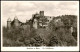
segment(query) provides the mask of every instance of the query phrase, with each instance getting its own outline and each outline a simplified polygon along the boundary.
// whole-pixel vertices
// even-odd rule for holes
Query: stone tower
[[[44,16],[44,11],[40,11],[40,16]]]
[[[7,23],[7,28],[10,29],[11,27],[11,20],[12,19],[8,18]]]
[[[17,16],[15,16],[14,19],[14,26],[17,27],[19,26],[19,22]]]

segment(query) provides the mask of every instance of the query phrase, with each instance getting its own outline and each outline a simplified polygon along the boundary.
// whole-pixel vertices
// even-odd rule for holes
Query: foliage
[[[6,27],[3,27],[3,46],[45,46],[43,45],[50,46],[76,46],[77,44],[77,16],[73,15],[63,15],[65,16],[61,15],[63,16],[58,16],[53,18],[53,20],[49,23],[48,30],[44,29],[37,29],[37,30],[33,28],[28,28],[24,29],[20,27],[16,28],[7,29]],[[74,30],[72,34],[71,35],[70,28],[71,27],[73,27]],[[46,19],[42,20],[45,22],[42,23],[46,22],[44,21]],[[61,20],[58,20],[59,19]],[[56,21],[57,20],[59,21]]]
[[[51,30],[51,33],[50,36],[55,37],[57,38],[56,41],[55,40],[54,38],[52,38],[50,39],[50,42],[52,42],[52,43],[50,43],[49,45],[52,45],[55,46],[55,44],[57,44],[56,41],[59,42],[60,44],[57,45],[60,46],[61,44],[62,46],[76,46],[77,44],[76,38],[77,38],[77,25],[76,24],[77,24],[77,17],[73,15],[64,15],[64,16],[58,16],[53,18],[53,20],[49,23],[49,28]],[[71,32],[70,32],[70,27],[72,26],[74,28],[75,32],[73,32],[73,34],[71,34]],[[56,20],[61,19],[61,21],[55,22]],[[74,25],[75,24],[75,25]],[[74,27],[75,27],[75,28]],[[76,28],[76,29],[75,28]],[[56,36],[55,36],[56,35]]]

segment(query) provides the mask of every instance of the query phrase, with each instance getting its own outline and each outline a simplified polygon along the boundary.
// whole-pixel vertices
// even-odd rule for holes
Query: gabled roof
[[[15,19],[11,22],[11,25],[14,25]],[[21,22],[17,19],[19,23],[23,23]]]

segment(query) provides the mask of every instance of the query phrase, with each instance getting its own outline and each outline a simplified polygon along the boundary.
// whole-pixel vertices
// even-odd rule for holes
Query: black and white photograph
[[[1,1],[1,41],[2,41],[1,45],[4,49],[5,46],[6,48],[9,47],[46,47],[44,48],[48,47],[77,47],[78,49],[79,43],[78,45],[79,41],[79,5],[78,7],[79,3],[78,1]],[[56,48],[52,49],[54,50]],[[63,50],[65,50],[64,48]]]

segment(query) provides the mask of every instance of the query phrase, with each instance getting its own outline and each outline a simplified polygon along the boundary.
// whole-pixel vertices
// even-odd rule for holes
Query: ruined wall
[[[38,23],[37,19],[34,19],[33,26],[36,30],[38,27]]]

